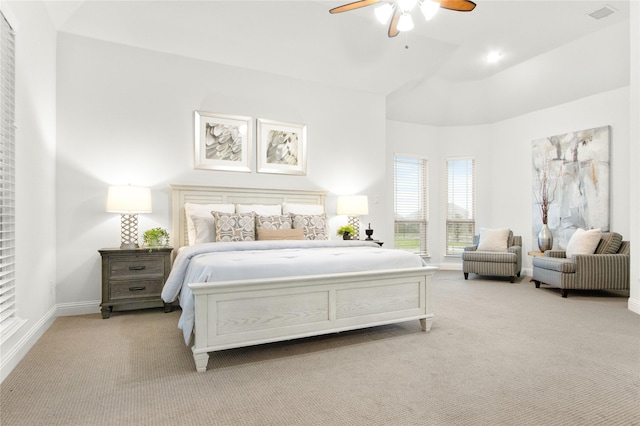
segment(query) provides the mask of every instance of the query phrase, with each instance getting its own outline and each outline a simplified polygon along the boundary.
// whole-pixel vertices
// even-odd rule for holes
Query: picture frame
[[[307,142],[307,126],[303,124],[281,122],[265,119],[257,119],[257,171],[260,173],[270,173],[294,175],[306,175],[307,171],[307,160],[306,156]]]
[[[254,134],[253,129],[253,121],[251,117],[220,114],[201,111],[194,111],[194,148],[195,158],[194,169],[229,171],[251,172],[251,158]]]

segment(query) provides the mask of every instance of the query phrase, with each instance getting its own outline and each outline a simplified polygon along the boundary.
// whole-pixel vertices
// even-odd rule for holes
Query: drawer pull
[[[135,286],[133,287],[129,287],[129,291],[141,291],[146,289],[146,286]]]
[[[129,270],[136,271],[140,271],[146,269],[146,266],[131,266],[130,265]]]

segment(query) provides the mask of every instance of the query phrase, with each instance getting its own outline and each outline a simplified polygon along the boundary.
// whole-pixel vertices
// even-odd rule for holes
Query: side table
[[[126,249],[114,248],[99,249],[102,259],[102,297],[101,310],[103,319],[109,318],[113,309],[122,310],[139,309],[164,306],[166,312],[171,311],[171,304],[165,304],[161,298],[162,289],[171,269],[171,254],[173,249],[168,247],[150,249],[148,248]]]

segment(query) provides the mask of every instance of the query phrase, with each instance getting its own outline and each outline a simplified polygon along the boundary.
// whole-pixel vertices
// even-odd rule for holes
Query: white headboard
[[[289,190],[209,186],[179,185],[171,184],[172,216],[171,234],[172,246],[176,249],[188,244],[187,224],[184,207],[185,203],[210,204],[228,203],[233,204],[281,204],[285,202],[292,203],[325,205],[327,191],[309,190]]]

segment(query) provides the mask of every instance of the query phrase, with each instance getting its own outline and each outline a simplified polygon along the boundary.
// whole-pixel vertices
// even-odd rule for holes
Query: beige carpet
[[[100,314],[59,318],[0,387],[0,424],[8,425],[640,425],[640,317],[627,310],[627,295],[612,293],[572,293],[564,300],[556,289],[536,289],[526,276],[511,284],[507,280],[478,278],[474,275],[464,282],[461,272],[437,271],[433,286],[435,320],[431,333],[421,333],[418,321],[320,337],[212,353],[207,373],[196,373],[190,350],[183,344],[177,325],[179,311],[166,314],[159,310],[114,313],[110,319],[102,320]]]

